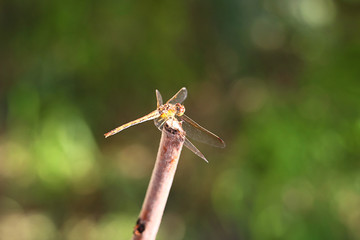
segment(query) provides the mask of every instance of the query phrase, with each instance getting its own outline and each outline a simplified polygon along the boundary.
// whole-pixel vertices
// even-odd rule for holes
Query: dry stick
[[[166,122],[163,129],[160,144],[156,161],[141,211],[134,230],[133,240],[154,240],[157,234],[170,190],[176,170],[178,162],[185,138],[184,132],[179,122],[175,120]]]

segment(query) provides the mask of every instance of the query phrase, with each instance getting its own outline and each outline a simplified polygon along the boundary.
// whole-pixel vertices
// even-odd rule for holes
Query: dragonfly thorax
[[[177,116],[181,116],[183,115],[185,111],[185,107],[181,104],[180,103],[172,104],[169,103],[161,105],[158,109],[161,118],[171,118]]]

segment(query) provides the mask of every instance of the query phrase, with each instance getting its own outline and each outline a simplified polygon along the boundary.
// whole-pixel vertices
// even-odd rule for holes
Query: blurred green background
[[[321,0],[129,1],[71,1],[67,0],[39,1],[3,0],[0,4],[0,240],[26,240],[94,240],[130,239],[139,213],[154,163],[161,134],[151,122],[139,125],[105,140],[103,134],[111,129],[150,112],[156,108],[155,89],[159,89],[166,100],[184,86],[188,88],[189,94],[185,104],[189,116],[224,139],[228,146],[223,150],[194,142],[209,160],[207,164],[188,150],[183,151],[157,239],[360,239],[360,2],[356,0]]]

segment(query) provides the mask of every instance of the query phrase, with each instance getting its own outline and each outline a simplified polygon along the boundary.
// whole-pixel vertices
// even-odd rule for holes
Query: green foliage
[[[211,163],[205,164],[187,149],[183,151],[158,238],[169,239],[360,239],[360,102],[359,65],[360,53],[359,14],[357,1],[310,0],[208,1],[169,1],[147,2],[125,1],[37,1],[30,3],[6,0],[0,3],[0,183],[0,239],[20,240],[25,239],[130,239],[143,199],[156,155],[160,134],[152,123],[144,123],[105,140],[102,135],[112,128],[144,115],[156,108],[155,89],[159,89],[166,99],[185,85],[190,93],[185,103],[188,115],[224,139],[227,144],[226,149],[216,149],[200,144],[196,144]]]

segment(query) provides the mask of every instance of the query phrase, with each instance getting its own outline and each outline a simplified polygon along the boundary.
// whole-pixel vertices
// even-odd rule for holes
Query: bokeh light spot
[[[295,17],[296,17],[301,21],[313,27],[320,27],[325,26],[333,22],[336,16],[336,9],[334,4],[332,0],[296,0],[290,2],[291,6],[291,11]]]
[[[37,156],[37,170],[40,177],[46,184],[55,188],[71,183],[75,183],[81,181],[88,177],[96,177],[96,175],[91,175],[96,163],[95,160],[95,155],[97,148],[93,140],[91,132],[89,128],[78,112],[73,109],[69,106],[60,106],[49,112],[43,123],[41,134],[35,145]]]
[[[41,213],[33,213],[27,214],[15,212],[0,216],[0,239],[8,240],[49,240],[56,239],[56,229],[52,221],[45,215]]]

